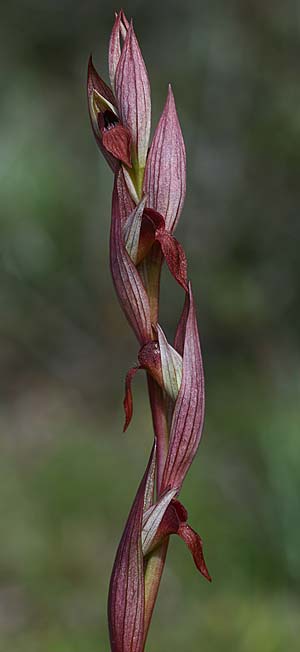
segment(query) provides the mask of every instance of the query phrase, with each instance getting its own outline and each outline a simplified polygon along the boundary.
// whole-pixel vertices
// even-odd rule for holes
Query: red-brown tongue
[[[102,138],[102,143],[106,150],[126,165],[131,168],[132,167],[131,158],[131,138],[129,133],[127,129],[121,125],[118,124],[103,131]]]
[[[203,545],[201,537],[189,526],[187,522],[188,514],[183,505],[177,500],[172,500],[165,513],[159,526],[156,536],[157,543],[166,537],[172,534],[177,534],[186,544],[192,554],[196,567],[205,578],[209,581],[212,581],[205,562],[203,552]]]

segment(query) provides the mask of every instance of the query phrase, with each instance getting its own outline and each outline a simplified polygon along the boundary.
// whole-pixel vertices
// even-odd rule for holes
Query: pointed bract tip
[[[192,302],[193,302],[193,298],[192,285],[191,281],[189,279],[187,287],[188,291],[189,300]]]
[[[175,100],[173,91],[171,83],[168,84],[168,88],[166,104],[168,104],[172,103],[172,104],[175,108]]]
[[[98,74],[96,70],[93,61],[93,57],[91,52],[89,57],[88,64],[88,73],[93,74],[99,75]]]
[[[150,206],[160,212],[165,218],[166,229],[172,233],[179,219],[183,205],[186,187],[186,162],[185,149],[171,84],[169,83],[165,104],[154,135],[148,156],[145,174],[144,187],[149,193]],[[167,194],[165,188],[169,189]]]
[[[106,102],[108,102],[112,111],[116,113],[116,101],[111,89],[104,81],[99,75],[93,63],[92,55],[91,53],[88,61],[87,82],[87,91],[90,98],[95,90]]]
[[[122,8],[118,11],[114,11],[115,24],[118,20],[119,24],[121,21],[123,22],[126,29],[128,29],[129,25],[129,23],[126,17],[124,10]]]
[[[90,53],[88,61],[87,74],[88,84],[91,79],[92,76],[96,71],[94,67],[92,55],[92,53]]]
[[[102,81],[94,65],[92,53],[91,53],[89,57],[88,64],[88,82],[94,86],[96,86],[98,80]]]
[[[122,20],[126,28],[128,29],[129,25],[129,22],[123,9],[122,7],[119,12],[120,20]]]
[[[133,19],[131,18],[129,22],[127,20],[128,24],[126,38],[125,37],[124,45],[128,43],[129,42],[130,44],[133,38],[137,43],[137,38],[134,29]]]

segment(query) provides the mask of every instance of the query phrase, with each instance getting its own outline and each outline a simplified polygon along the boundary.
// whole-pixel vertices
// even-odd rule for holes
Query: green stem
[[[145,610],[144,633],[144,645],[145,645],[152,616],[156,600],[165,563],[168,548],[169,538],[166,538],[160,546],[155,549],[152,553],[150,553],[145,572]]]

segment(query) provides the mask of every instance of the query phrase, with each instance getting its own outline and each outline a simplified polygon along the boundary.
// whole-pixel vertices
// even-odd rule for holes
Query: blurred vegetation
[[[153,98],[153,125],[161,112],[169,80],[173,85],[188,152],[188,195],[178,234],[186,249],[197,302],[207,381],[207,414],[204,438],[181,497],[189,509],[191,523],[204,538],[207,563],[214,580],[210,587],[195,572],[191,558],[179,540],[173,539],[147,651],[296,652],[299,648],[300,521],[299,516],[300,468],[299,356],[300,229],[299,4],[294,2],[229,1],[142,2],[130,0],[123,9],[133,17],[151,79]],[[92,49],[99,70],[107,77],[107,45],[115,7],[107,1],[29,1],[4,4],[0,29],[2,88],[0,131],[1,225],[0,357],[1,361],[1,456],[0,649],[6,652],[86,652],[109,650],[106,619],[106,595],[115,549],[151,443],[151,423],[143,378],[135,380],[135,420],[126,437],[121,437],[123,377],[136,358],[136,345],[114,297],[108,266],[111,177],[93,142],[86,108],[85,83],[87,57]],[[162,322],[169,335],[174,331],[182,296],[166,272],[164,276]]]

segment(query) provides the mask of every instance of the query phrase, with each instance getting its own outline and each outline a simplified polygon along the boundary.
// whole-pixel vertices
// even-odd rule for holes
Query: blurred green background
[[[133,17],[152,83],[154,126],[163,107],[168,82],[172,81],[187,148],[188,160],[188,190],[185,208],[177,233],[186,250],[197,303],[207,381],[207,412],[204,438],[182,494],[193,526],[201,533],[213,582],[210,586],[195,572],[189,553],[174,536],[146,652],[278,652],[299,650],[300,515],[300,425],[299,332],[300,152],[299,3],[254,0],[161,2],[128,1],[124,10]],[[126,436],[122,436],[123,378],[136,357],[136,344],[115,299],[108,267],[108,239],[112,178],[94,143],[88,119],[85,92],[86,63],[91,50],[100,73],[107,77],[107,47],[115,6],[108,1],[28,0],[3,5],[0,29],[1,75],[0,137],[1,215],[1,307],[1,347],[0,652],[108,652],[106,601],[109,577],[117,543],[151,445],[152,432],[144,377],[135,379],[135,419]],[[183,296],[167,272],[164,276],[162,323],[169,336],[174,332]]]

